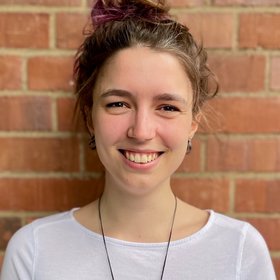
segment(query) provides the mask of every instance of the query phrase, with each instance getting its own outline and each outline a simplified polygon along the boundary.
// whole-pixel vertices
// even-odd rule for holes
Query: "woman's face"
[[[188,139],[192,138],[197,128],[197,124],[192,117],[192,87],[183,67],[175,56],[169,53],[155,50],[145,47],[132,47],[117,52],[102,68],[97,79],[93,94],[92,126],[90,130],[95,135],[97,152],[106,170],[106,188],[112,188],[135,194],[142,194],[159,188],[170,187],[170,177],[180,165],[186,153]]]

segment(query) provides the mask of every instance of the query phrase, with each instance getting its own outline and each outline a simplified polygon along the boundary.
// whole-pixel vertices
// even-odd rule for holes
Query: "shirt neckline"
[[[214,211],[210,209],[207,209],[208,213],[209,213],[209,217],[206,224],[200,229],[196,232],[190,235],[180,239],[176,240],[170,242],[170,246],[178,246],[182,244],[183,243],[188,243],[198,239],[203,235],[207,233],[213,222],[216,216]],[[136,242],[128,241],[106,236],[106,242],[115,245],[133,247],[145,247],[145,248],[149,247],[153,248],[158,247],[166,247],[167,242],[150,243]],[[80,208],[73,208],[73,209],[69,211],[70,218],[71,220],[78,229],[81,230],[89,236],[89,237],[102,241],[102,235],[89,229],[78,222],[74,216],[74,212]]]

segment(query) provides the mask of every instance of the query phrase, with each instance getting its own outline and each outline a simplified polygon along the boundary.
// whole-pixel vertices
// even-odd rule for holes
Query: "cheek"
[[[159,133],[165,141],[168,146],[176,148],[176,147],[188,145],[187,144],[191,128],[191,121],[188,121],[184,119],[183,120],[179,120],[174,122],[166,122],[161,125],[160,130],[158,130]]]
[[[127,127],[127,121],[123,118],[119,118],[116,116],[112,116],[104,114],[97,114],[94,119],[95,134],[97,139],[100,138],[104,144],[106,142],[111,142],[115,140],[115,139],[119,139],[121,136],[126,135]]]

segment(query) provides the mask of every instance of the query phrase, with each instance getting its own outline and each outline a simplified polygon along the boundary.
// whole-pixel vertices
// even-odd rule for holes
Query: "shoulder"
[[[43,232],[53,231],[58,231],[73,225],[73,216],[72,214],[73,210],[71,211],[64,212],[56,214],[55,214],[38,219],[31,223],[29,226],[32,227],[34,234],[36,235]]]
[[[34,246],[34,244],[36,237],[37,233],[41,231],[46,230],[49,228],[59,228],[58,225],[62,226],[63,224],[67,223],[67,221],[71,220],[71,217],[70,212],[62,212],[64,213],[54,214],[46,217],[40,218],[35,220],[29,224],[24,226],[21,228],[14,234],[9,242],[7,250],[8,249],[15,247],[19,247],[16,245],[21,245],[20,248],[24,244],[31,246],[31,245]]]
[[[271,259],[267,245],[263,237],[257,229],[247,222],[216,213],[212,213],[212,229],[219,237],[221,241],[227,241],[228,246],[233,245],[237,250],[237,270],[241,279],[263,279],[274,280],[276,278]]]
[[[258,230],[249,223],[238,219],[227,216],[222,214],[216,213],[212,211],[211,216],[209,223],[211,224],[211,230],[215,232],[219,232],[219,236],[225,235],[230,239],[237,239],[239,243],[240,249],[251,246],[255,248],[258,246],[267,248],[266,244],[263,237]]]
[[[56,231],[62,228],[67,226],[67,224],[71,223],[72,219],[72,216],[70,211],[69,211],[61,213],[55,214],[41,218],[35,220],[29,224],[24,226],[15,233],[11,239],[9,243],[9,244],[13,245],[14,243],[23,242],[35,242],[36,240],[37,235],[43,232],[51,231],[55,230]]]
[[[250,224],[248,223],[240,220],[229,216],[215,212],[211,210],[211,216],[215,225],[226,228],[236,229],[238,230],[243,229],[243,228],[248,226]]]
[[[226,232],[230,233],[234,236],[239,236],[239,238],[243,239],[244,243],[253,243],[260,244],[264,245],[265,243],[264,239],[258,230],[248,222],[244,221],[234,218],[221,214],[214,212],[213,211],[210,219],[212,224],[213,228],[220,231],[221,232]]]
[[[12,237],[8,244],[5,254],[2,269],[1,279],[18,279],[18,275],[25,276],[20,279],[32,279],[33,272],[35,259],[36,255],[36,249],[38,241],[38,235],[42,235],[40,234],[43,233],[53,232],[54,229],[59,229],[65,225],[71,218],[70,212],[63,212],[65,213],[56,214],[36,220],[18,230]]]
[[[215,212],[211,210],[210,212],[210,216],[209,220],[207,224],[209,231],[216,235],[218,232],[220,237],[222,235],[234,238],[243,239],[246,237],[249,228],[253,228],[249,223]]]

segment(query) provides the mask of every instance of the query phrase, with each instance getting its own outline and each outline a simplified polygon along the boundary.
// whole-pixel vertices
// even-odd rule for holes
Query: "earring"
[[[91,150],[95,150],[96,147],[95,138],[93,134],[91,137],[90,135],[89,143],[88,143]]]
[[[192,148],[192,139],[190,139],[192,138],[188,139],[187,149],[186,154],[189,154],[191,152]]]

